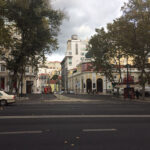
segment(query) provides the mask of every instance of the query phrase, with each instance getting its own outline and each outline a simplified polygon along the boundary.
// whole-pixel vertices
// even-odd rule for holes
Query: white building
[[[78,36],[76,35],[72,35],[71,40],[70,38],[67,42],[67,50],[65,55],[67,64],[66,63],[68,70],[75,68],[76,68],[76,67],[85,57],[86,52],[87,54],[86,47],[87,49],[88,40],[82,40],[78,39]]]
[[[65,54],[65,58],[63,60],[61,64],[62,68],[62,86],[66,92],[68,89],[68,71],[77,67],[77,65],[81,63],[85,58],[86,53],[87,53],[86,49],[88,44],[88,40],[82,40],[78,39],[78,36],[76,35],[72,35],[71,40],[70,38],[67,42],[67,49]]]

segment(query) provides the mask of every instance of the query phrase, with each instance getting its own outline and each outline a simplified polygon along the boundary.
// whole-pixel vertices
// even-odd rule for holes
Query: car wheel
[[[0,103],[1,106],[6,106],[7,105],[7,101],[5,100],[1,100]]]

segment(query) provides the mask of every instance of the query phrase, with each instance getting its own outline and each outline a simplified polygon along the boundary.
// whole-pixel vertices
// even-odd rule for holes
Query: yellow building
[[[50,87],[51,85],[52,92],[58,92],[59,90],[59,85],[56,80],[51,80],[50,83]]]
[[[78,65],[76,69],[72,70],[69,71],[68,78],[68,90],[70,91],[74,91],[76,93],[89,93],[94,91],[95,92],[100,93],[105,92],[111,90],[112,86],[110,82],[108,82],[106,78],[103,74],[104,73],[99,73],[93,72],[93,70],[90,62],[88,63],[82,63]]]
[[[81,63],[74,69],[68,71],[68,89],[69,91],[73,91],[76,93],[88,93],[92,92],[103,93],[111,92],[113,88],[113,85],[106,77],[102,72],[95,72],[93,69],[92,64],[89,60],[89,62],[85,62]],[[128,82],[131,82],[130,86],[134,86],[134,88],[136,83],[136,88],[139,80],[139,76],[140,72],[135,68],[128,68],[128,77],[133,80]],[[120,87],[124,88],[128,85],[126,83],[127,73],[127,69],[125,65],[122,65],[121,68],[121,73],[122,83]],[[121,75],[117,72],[114,72],[113,74],[115,82],[116,83],[118,83],[120,76]],[[132,63],[132,61],[129,62]],[[130,60],[132,60],[131,58]]]

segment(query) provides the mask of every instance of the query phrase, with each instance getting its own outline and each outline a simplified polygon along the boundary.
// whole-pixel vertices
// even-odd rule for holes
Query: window
[[[36,72],[35,71],[33,67],[32,69],[32,73]]]
[[[84,57],[79,58],[82,60],[84,60]]]
[[[68,60],[70,66],[71,64],[72,66],[72,59],[73,58],[69,57],[69,62]]]
[[[29,67],[26,67],[26,72],[29,73]]]
[[[81,55],[84,56],[84,53],[82,51]]]
[[[1,65],[1,71],[5,71],[6,69],[4,65]]]
[[[78,55],[78,44],[76,43],[75,47],[76,51],[76,55]]]

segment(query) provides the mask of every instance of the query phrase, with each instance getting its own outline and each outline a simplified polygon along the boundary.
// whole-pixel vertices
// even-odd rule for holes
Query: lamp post
[[[128,54],[127,57],[127,78],[126,82],[127,90],[127,98],[129,98],[129,69],[128,58]]]

